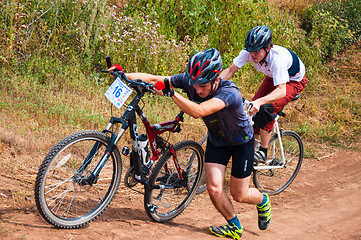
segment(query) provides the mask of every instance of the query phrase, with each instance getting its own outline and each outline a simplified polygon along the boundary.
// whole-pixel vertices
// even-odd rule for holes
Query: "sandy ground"
[[[305,159],[299,175],[288,189],[279,195],[271,197],[273,219],[267,231],[259,231],[257,223],[257,212],[255,206],[241,204],[234,202],[236,211],[244,228],[242,239],[328,239],[361,239],[361,209],[360,205],[361,187],[361,156],[360,152],[341,149],[334,149],[332,153],[321,159]],[[179,216],[172,221],[162,224],[151,221],[146,214],[143,205],[143,195],[129,190],[121,186],[115,198],[108,209],[97,219],[88,225],[80,229],[66,230],[57,229],[43,220],[36,208],[33,197],[15,196],[23,191],[32,191],[36,172],[30,169],[17,176],[0,173],[0,239],[8,240],[21,239],[97,239],[147,239],[151,240],[168,239],[191,239],[195,240],[218,239],[211,235],[208,229],[209,225],[222,225],[226,222],[214,208],[206,192],[197,196],[186,210]],[[27,174],[29,176],[26,181],[21,177]],[[22,159],[26,156],[15,156]]]

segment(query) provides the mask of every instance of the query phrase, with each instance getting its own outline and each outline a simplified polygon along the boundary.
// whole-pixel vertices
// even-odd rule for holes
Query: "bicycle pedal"
[[[261,164],[265,164],[266,162],[266,160],[262,160],[254,159],[254,162],[256,165]]]

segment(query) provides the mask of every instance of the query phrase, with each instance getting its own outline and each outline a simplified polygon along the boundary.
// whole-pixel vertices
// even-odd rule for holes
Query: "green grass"
[[[352,5],[358,9],[357,0],[346,0],[342,4],[322,3],[301,8],[305,10],[286,12],[264,1],[243,0],[211,1],[131,1],[120,8],[114,8],[111,1],[71,1],[10,1],[0,2],[0,38],[4,40],[0,48],[0,105],[1,125],[14,130],[18,134],[39,143],[34,148],[45,150],[66,135],[81,129],[102,129],[110,116],[110,104],[103,95],[113,80],[110,76],[99,73],[98,69],[106,69],[104,57],[110,55],[114,63],[121,64],[127,72],[139,71],[163,75],[176,74],[185,71],[190,55],[202,49],[216,47],[221,51],[224,67],[228,66],[243,47],[245,34],[257,24],[268,24],[274,32],[274,43],[291,49],[298,54],[306,66],[309,81],[300,100],[291,107],[286,108],[290,117],[284,120],[285,128],[298,130],[306,142],[325,143],[347,146],[359,140],[361,107],[359,73],[351,67],[357,63],[357,48],[346,57],[348,61],[338,61],[332,65],[326,64],[337,57],[360,37],[359,27],[361,17],[353,10]],[[144,98],[146,113],[151,123],[166,121],[175,117],[179,108],[169,99],[149,95]],[[259,86],[262,76],[251,65],[246,65],[233,78],[246,98],[251,98]],[[189,138],[200,139],[205,131],[202,121],[186,117],[183,133],[177,135],[176,139]],[[115,109],[115,114],[120,115],[121,111]],[[336,77],[338,81],[329,81]]]

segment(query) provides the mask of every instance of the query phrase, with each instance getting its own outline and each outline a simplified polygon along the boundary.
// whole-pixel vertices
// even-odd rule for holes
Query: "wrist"
[[[163,94],[168,97],[173,97],[175,93],[175,92],[172,88],[170,89],[165,93]]]

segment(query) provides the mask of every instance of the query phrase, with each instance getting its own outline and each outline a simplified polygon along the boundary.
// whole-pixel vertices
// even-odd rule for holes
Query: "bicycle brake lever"
[[[249,112],[253,106],[253,103],[249,103],[248,108],[247,106],[246,114],[249,122],[252,127],[254,124],[254,122],[252,116],[249,115]]]
[[[247,113],[252,109],[253,105],[253,103],[250,103],[247,108]]]

